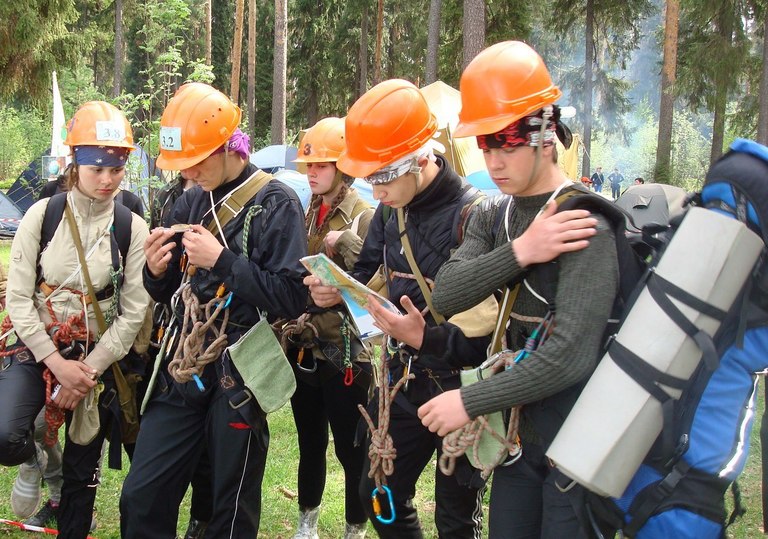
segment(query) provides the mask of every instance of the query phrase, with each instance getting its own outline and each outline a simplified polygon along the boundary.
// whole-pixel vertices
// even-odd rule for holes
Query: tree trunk
[[[271,136],[271,144],[284,144],[286,133],[286,92],[287,58],[286,36],[287,32],[287,0],[275,0],[274,60]]]
[[[205,45],[206,54],[205,56],[207,65],[212,65],[212,4],[213,0],[206,0],[205,3],[206,30]]]
[[[463,68],[466,68],[469,63],[478,53],[482,51],[485,45],[485,0],[464,0],[463,5]]]
[[[362,8],[361,23],[361,34],[359,47],[358,64],[358,91],[355,98],[358,98],[364,94],[368,88],[367,82],[368,76],[368,40],[369,36],[368,23],[368,6],[366,5]]]
[[[764,28],[764,32],[762,56],[762,66],[761,79],[759,91],[759,107],[757,133],[757,142],[768,146],[768,12],[763,23]]]
[[[251,136],[251,140],[254,140],[255,134],[254,128],[255,124],[256,103],[255,92],[256,68],[256,11],[257,9],[256,0],[249,0],[248,13],[248,63],[247,86],[247,110],[248,126]]]
[[[241,65],[243,24],[244,0],[236,0],[235,24],[231,60],[232,67],[231,72],[231,90],[230,92],[232,100],[236,103],[240,102],[239,101],[240,69]]]
[[[678,30],[679,26],[679,0],[667,0],[666,8],[661,85],[661,90],[659,116],[659,123],[654,181],[658,183],[670,183],[671,177],[670,165],[674,107],[674,85],[676,77]]]
[[[389,35],[387,53],[387,71],[386,78],[389,79],[395,78],[395,70],[397,66],[397,62],[395,46],[399,41],[400,34],[397,19],[398,9],[396,4],[391,6],[390,11],[390,16]]]
[[[121,92],[121,86],[123,67],[123,5],[122,0],[115,0],[115,27],[114,50],[114,62],[113,83],[112,96],[117,97]]]
[[[437,80],[438,49],[439,41],[442,0],[431,0],[428,21],[428,32],[426,58],[425,83],[430,84]]]
[[[723,148],[725,125],[727,98],[727,94],[726,90],[718,85],[716,92],[713,123],[712,134],[712,144],[710,158],[710,165],[714,164],[721,156],[723,152]]]
[[[584,130],[583,135],[584,153],[582,163],[582,176],[591,176],[590,162],[592,119],[593,74],[594,54],[595,50],[594,37],[594,9],[593,0],[587,0],[586,7],[586,15],[585,40],[586,48],[585,52],[584,91]]]
[[[384,0],[378,0],[377,23],[377,31],[375,49],[374,74],[373,77],[373,86],[381,82],[381,61],[383,34],[384,4]]]

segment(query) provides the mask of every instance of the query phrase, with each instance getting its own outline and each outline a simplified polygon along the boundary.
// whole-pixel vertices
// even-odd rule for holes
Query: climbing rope
[[[298,348],[297,362],[300,367],[304,358],[305,350],[312,348],[319,337],[319,332],[315,325],[310,322],[311,315],[305,312],[296,319],[279,324],[279,328],[280,340],[283,350],[287,353],[289,346],[292,345]],[[311,339],[307,339],[305,335],[308,330],[311,335]]]
[[[168,366],[168,371],[175,380],[180,383],[185,383],[200,375],[207,364],[213,362],[222,354],[228,343],[225,331],[229,320],[228,298],[215,297],[201,307],[198,297],[193,293],[188,279],[182,286],[181,297],[184,304],[184,314],[179,344],[171,361]],[[208,346],[204,348],[206,337],[209,329],[215,338]],[[214,324],[222,311],[224,312],[220,326],[216,328]],[[201,321],[201,316],[205,321]]]
[[[442,453],[438,461],[439,468],[446,475],[450,475],[454,472],[457,459],[466,454],[469,449],[474,450],[469,453],[469,457],[474,467],[481,470],[481,475],[485,480],[489,477],[496,465],[504,460],[507,454],[514,457],[520,454],[521,447],[518,435],[520,408],[515,407],[510,410],[509,426],[505,437],[495,431],[489,424],[486,416],[479,416],[463,427],[450,433],[443,438]],[[491,462],[496,464],[481,463],[477,457],[481,438],[486,432],[501,443],[501,447]],[[483,368],[490,367],[494,372],[511,366],[518,354],[509,352],[497,354],[494,361],[489,364],[484,364]]]
[[[386,478],[394,473],[394,461],[396,453],[392,438],[388,431],[390,420],[390,412],[391,404],[400,388],[414,375],[409,374],[400,378],[390,390],[389,385],[390,375],[386,347],[382,347],[381,360],[377,368],[378,375],[377,379],[378,395],[378,428],[375,424],[363,405],[357,405],[369,428],[371,438],[369,449],[370,469],[367,477],[374,479],[378,491],[383,494],[385,492]]]

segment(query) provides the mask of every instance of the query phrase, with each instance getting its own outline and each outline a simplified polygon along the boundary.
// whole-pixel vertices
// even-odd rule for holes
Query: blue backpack
[[[714,539],[724,537],[725,530],[743,511],[735,481],[745,466],[755,412],[759,374],[768,369],[768,258],[765,248],[745,288],[713,339],[719,362],[702,361],[675,404],[671,423],[665,423],[661,436],[620,499],[603,498],[595,494],[589,494],[586,503],[591,525],[600,538],[597,521],[622,530],[625,536],[641,539],[676,538]],[[728,215],[743,222],[768,244],[768,148],[751,141],[737,139],[729,152],[711,167],[702,190],[693,200],[694,204]],[[723,497],[730,486],[734,493],[735,509],[728,519]]]

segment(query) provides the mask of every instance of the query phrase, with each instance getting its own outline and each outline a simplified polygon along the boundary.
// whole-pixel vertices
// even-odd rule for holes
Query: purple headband
[[[235,131],[226,143],[212,153],[211,155],[213,155],[224,152],[226,148],[230,152],[236,153],[246,160],[248,160],[250,156],[250,144],[249,137],[238,128]]]
[[[74,162],[79,165],[89,165],[107,167],[120,167],[126,164],[130,150],[130,148],[103,146],[76,146],[74,149]]]

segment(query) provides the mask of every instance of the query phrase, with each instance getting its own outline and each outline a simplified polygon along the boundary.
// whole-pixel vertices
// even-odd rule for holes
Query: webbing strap
[[[624,528],[625,534],[629,537],[635,537],[637,533],[654,513],[664,500],[668,497],[690,470],[690,465],[681,459],[672,469],[645,497],[645,498],[632,513],[632,520]]]
[[[213,220],[208,224],[207,229],[215,235],[219,234],[217,220],[222,230],[229,221],[239,214],[248,202],[272,179],[271,175],[260,170],[245,181],[248,182],[235,192],[228,198],[222,201],[220,206],[216,213],[217,219]]]
[[[415,260],[409,239],[405,227],[405,221],[404,210],[398,207],[397,212],[398,229],[400,233],[400,237],[403,250],[413,273],[417,281],[428,308],[437,324],[444,324],[445,318],[439,313],[435,309],[432,302],[432,294]]]
[[[653,273],[649,278],[647,284],[649,292],[657,304],[661,307],[665,314],[671,318],[679,328],[683,330],[689,337],[693,339],[702,351],[705,364],[709,370],[714,371],[719,363],[719,357],[712,337],[697,327],[675,306],[670,297],[676,299],[702,313],[721,322],[727,317],[726,312],[693,296],[657,274]]]

